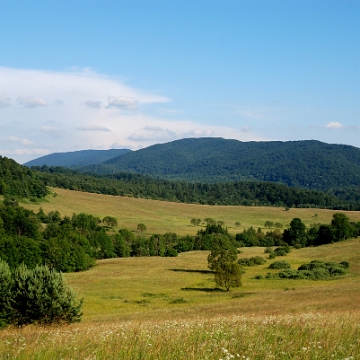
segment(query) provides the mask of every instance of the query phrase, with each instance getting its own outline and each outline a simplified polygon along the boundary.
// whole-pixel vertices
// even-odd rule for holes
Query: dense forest
[[[258,142],[244,142],[219,138],[190,138],[152,146],[139,150],[130,152],[109,160],[103,163],[82,168],[82,171],[102,173],[130,172],[144,174],[159,178],[192,182],[228,182],[250,180],[279,183],[294,187],[320,190],[360,185],[360,149],[352,146],[327,144],[318,141]]]
[[[40,180],[38,176],[35,176],[34,172],[28,168],[20,165],[13,160],[5,157],[0,157],[0,195],[14,196],[22,198],[32,198],[30,197],[39,198],[43,197],[47,194],[47,190],[45,184]]]
[[[130,196],[176,202],[193,203],[215,205],[243,205],[295,207],[312,207],[353,210],[360,209],[360,200],[349,198],[344,200],[320,191],[292,188],[284,185],[267,182],[248,181],[224,183],[212,183],[208,184],[161,180],[139,174],[123,173],[108,175],[84,174],[77,171],[64,168],[42,166],[44,167],[33,167],[34,172],[41,182],[48,186],[97,193],[113,195]]]

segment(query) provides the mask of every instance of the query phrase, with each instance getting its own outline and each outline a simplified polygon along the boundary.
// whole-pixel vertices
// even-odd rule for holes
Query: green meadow
[[[0,331],[0,359],[213,359],[360,359],[360,242],[358,238],[327,245],[293,250],[287,256],[269,260],[262,247],[242,248],[238,257],[262,256],[267,260],[264,265],[245,267],[241,287],[227,292],[217,288],[207,266],[207,251],[184,252],[173,258],[147,257],[110,259],[98,261],[97,266],[88,271],[65,274],[65,278],[79,296],[84,298],[83,319],[81,323],[63,327],[38,327],[10,328]],[[107,215],[117,217],[120,228],[125,227],[134,231],[139,222],[146,224],[148,234],[174,232],[181,235],[194,234],[200,228],[190,225],[190,219],[211,217],[225,222],[231,232],[236,233],[246,227],[263,227],[265,221],[281,222],[286,226],[295,217],[301,218],[305,224],[330,222],[334,211],[318,209],[291,209],[287,211],[282,208],[204,206],[170,203],[140,199],[116,197],[53,189],[57,193],[56,197],[51,196],[40,204],[21,204],[36,211],[41,206],[45,212],[57,210],[63,215],[84,212],[103,217]],[[258,275],[265,275],[269,272],[278,272],[267,267],[276,260],[287,260],[293,269],[314,259],[330,262],[350,261],[350,272],[342,278],[320,281],[304,280],[254,279]],[[360,221],[360,212],[345,212],[351,221]],[[234,227],[237,220],[242,224],[239,228]]]

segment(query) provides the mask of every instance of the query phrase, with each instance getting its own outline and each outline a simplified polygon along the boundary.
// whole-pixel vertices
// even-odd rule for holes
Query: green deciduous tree
[[[217,285],[225,287],[228,292],[231,287],[237,287],[241,285],[241,269],[239,265],[235,262],[237,259],[237,252],[236,248],[232,245],[229,239],[226,235],[222,234],[213,234],[212,237],[211,252],[208,257],[208,267],[215,272],[215,281]]]
[[[146,227],[145,224],[141,223],[140,222],[137,226],[137,230],[141,233],[144,231],[146,231]]]

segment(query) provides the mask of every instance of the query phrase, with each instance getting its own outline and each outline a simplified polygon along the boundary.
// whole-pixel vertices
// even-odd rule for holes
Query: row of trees
[[[360,203],[358,198],[342,200],[333,195],[320,191],[292,188],[278,183],[247,181],[212,183],[192,183],[181,181],[170,181],[159,179],[155,179],[149,176],[130,173],[119,173],[111,175],[84,174],[76,171],[58,167],[45,167],[32,167],[37,178],[48,186],[97,193],[112,195],[129,196],[177,202],[193,203],[215,205],[275,206],[284,207],[311,207],[345,209],[360,209]]]

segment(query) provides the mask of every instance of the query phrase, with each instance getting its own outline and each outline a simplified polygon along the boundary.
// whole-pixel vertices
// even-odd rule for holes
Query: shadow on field
[[[198,270],[182,269],[168,269],[168,270],[176,272],[185,272],[194,273],[209,274],[214,272],[210,270]]]
[[[181,288],[181,290],[188,291],[194,291],[211,292],[227,292],[226,290],[218,288],[200,288],[184,287],[186,288]]]

